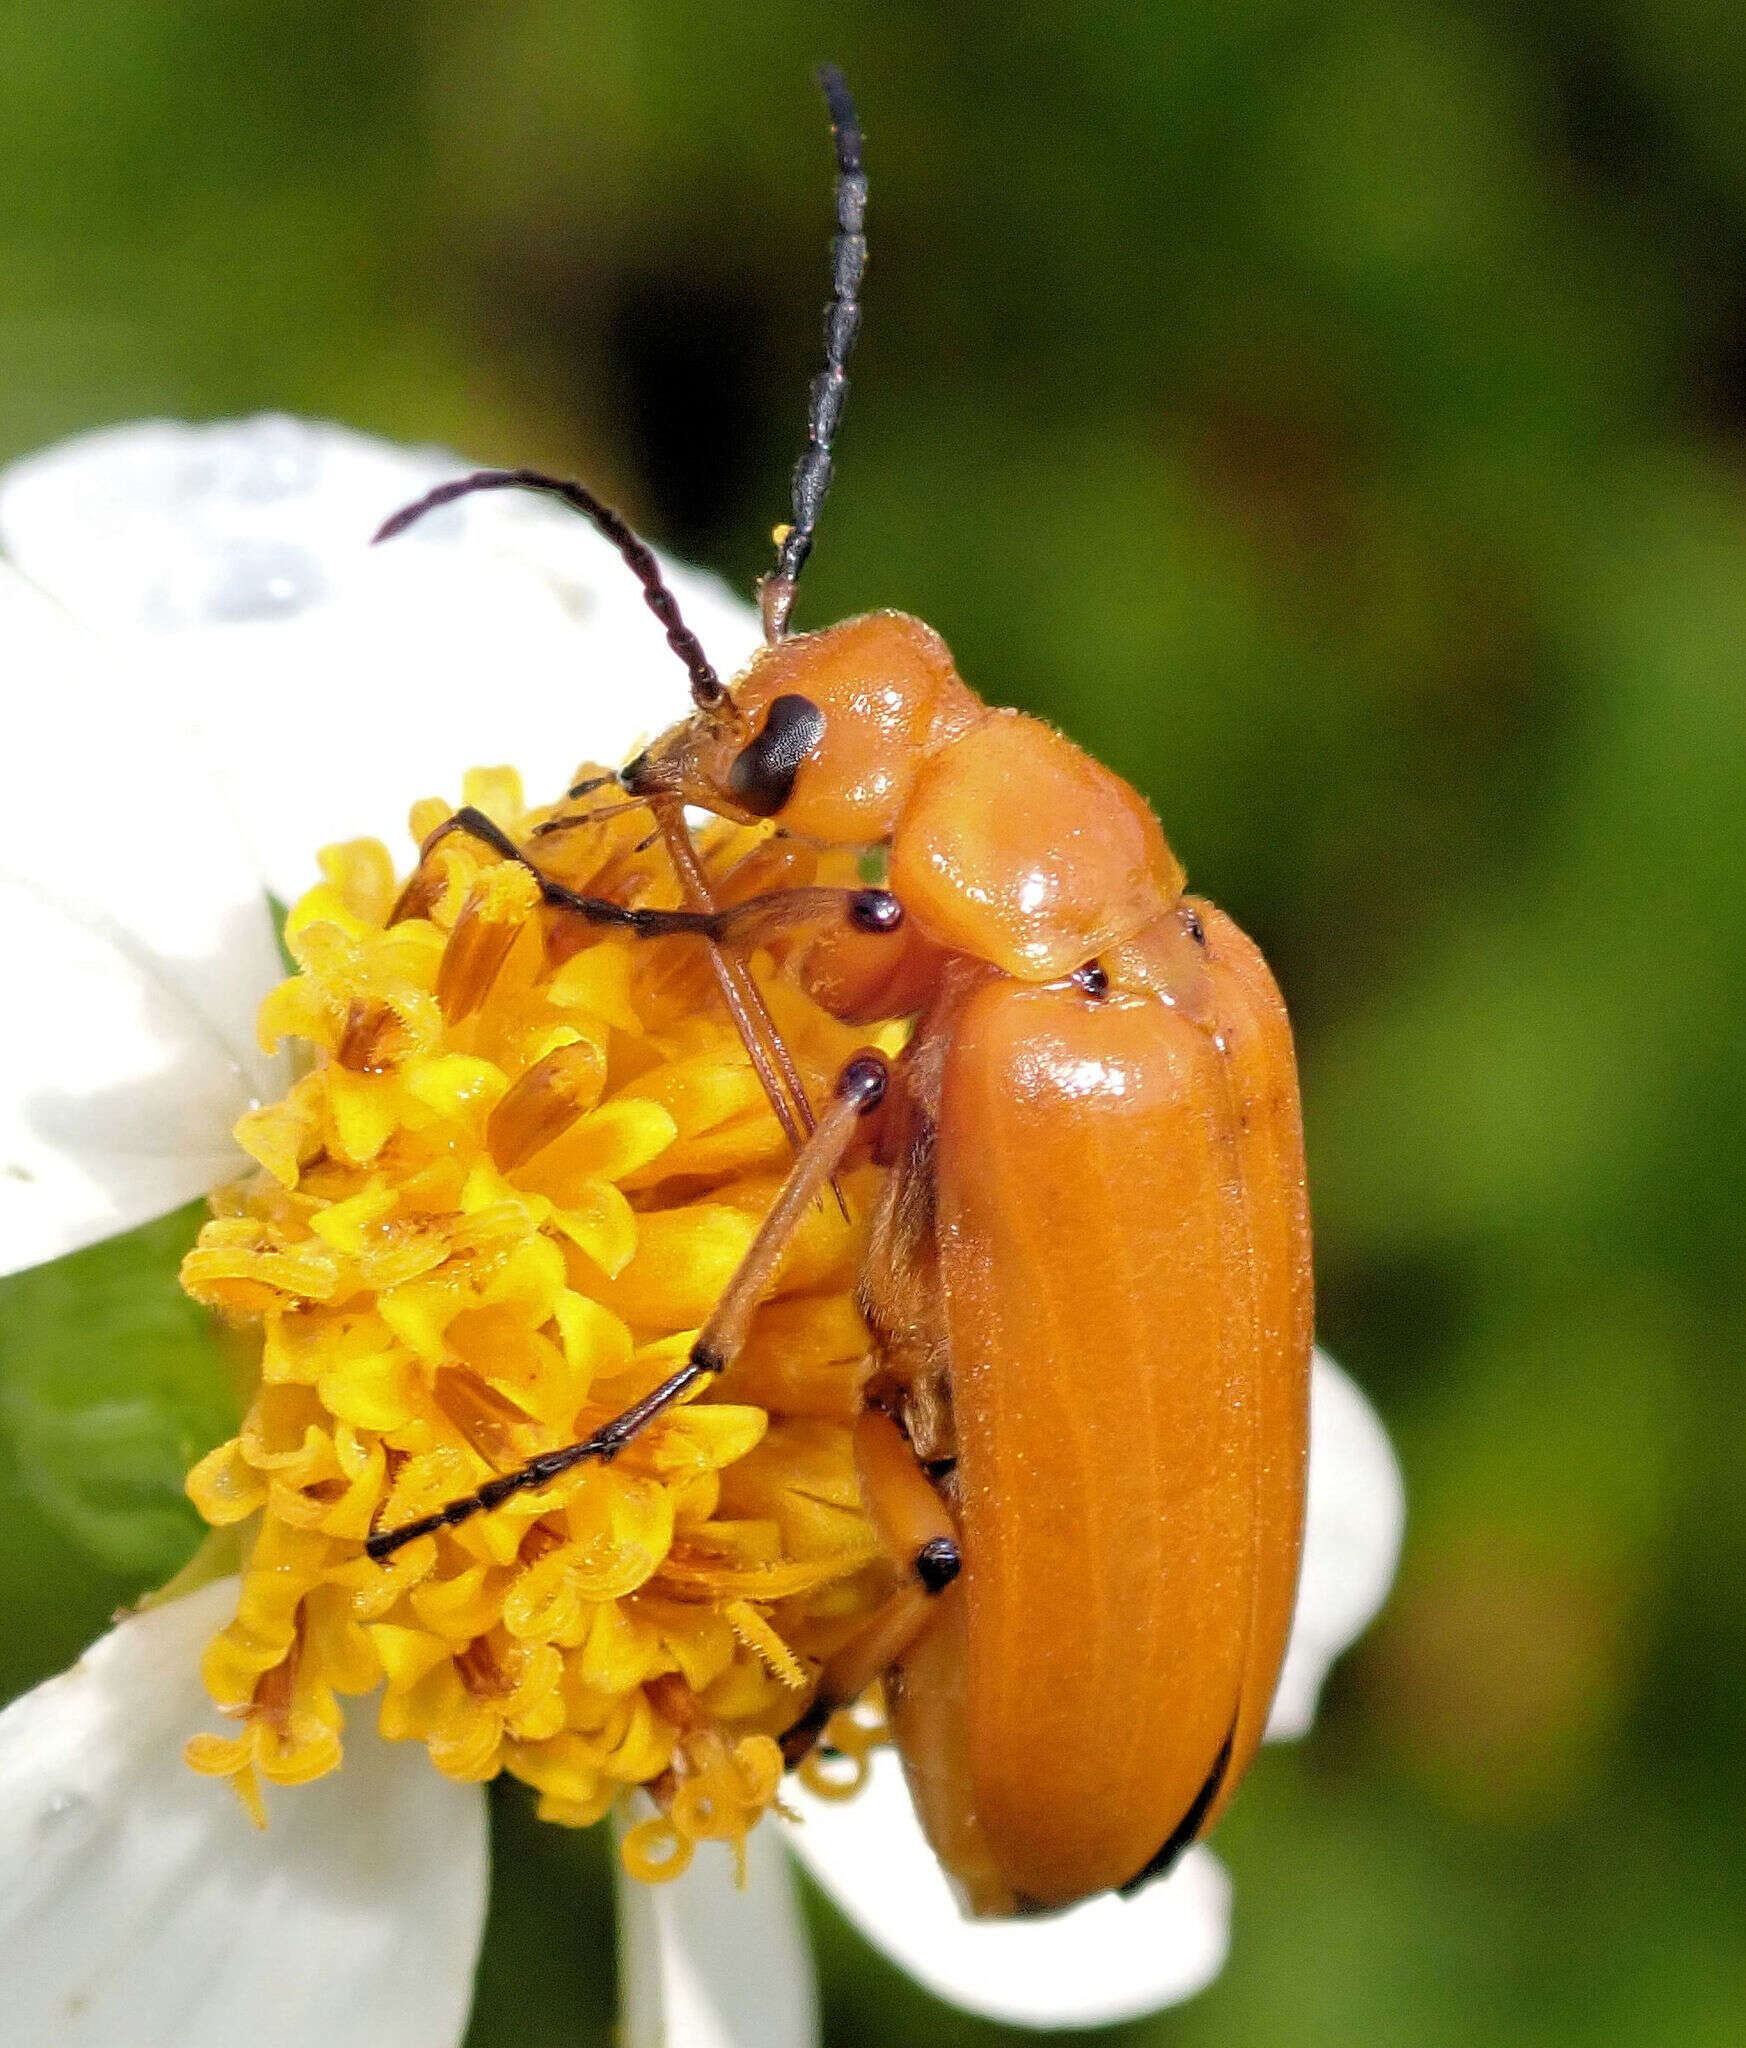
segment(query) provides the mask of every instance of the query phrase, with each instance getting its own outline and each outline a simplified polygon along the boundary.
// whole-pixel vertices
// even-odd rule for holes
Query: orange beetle
[[[1220,911],[1183,893],[1183,874],[1142,798],[1045,723],[980,702],[929,627],[892,611],[789,638],[787,616],[827,485],[865,254],[860,130],[840,76],[824,71],[838,158],[834,288],[790,527],[762,592],[767,644],[729,691],[713,673],[640,541],[581,487],[523,471],[485,472],[441,487],[388,523],[383,536],[466,491],[521,484],[558,493],[616,541],[691,675],[695,710],[620,772],[624,791],[653,810],[692,907],[645,911],[567,890],[477,811],[450,820],[533,870],[549,903],[588,921],[707,940],[724,995],[798,1154],[788,1181],[683,1368],[594,1436],[534,1460],[431,1516],[370,1538],[376,1557],[621,1446],[734,1358],[792,1227],[848,1160],[869,1149],[887,1168],[859,1289],[877,1358],[854,1444],[867,1507],[905,1578],[820,1677],[812,1704],[782,1742],[791,1764],[807,1754],[831,1713],[882,1675],[922,1826],[974,1912],[1046,1910],[1159,1873],[1218,1816],[1260,1741],[1289,1630],[1302,1540],[1311,1320],[1308,1224],[1295,1067],[1286,1012],[1259,952]],[[687,804],[829,847],[887,848],[888,888],[779,890],[719,909],[683,823]],[[794,934],[800,979],[840,1019],[917,1018],[902,1056],[859,1055],[815,1118],[744,962],[751,945]]]

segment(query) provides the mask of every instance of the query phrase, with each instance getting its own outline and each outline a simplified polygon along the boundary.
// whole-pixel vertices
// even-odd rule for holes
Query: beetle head
[[[793,636],[760,650],[731,690],[731,705],[699,712],[673,727],[627,766],[620,779],[632,794],[677,799],[743,822],[771,816],[796,835],[842,844],[873,844],[890,837],[923,758],[973,722],[982,707],[957,676],[946,644],[929,627],[904,614],[887,611],[870,614],[819,632]]]

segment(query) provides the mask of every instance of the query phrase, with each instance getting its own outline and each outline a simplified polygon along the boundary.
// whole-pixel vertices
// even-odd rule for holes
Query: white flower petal
[[[172,662],[176,691],[222,779],[274,893],[290,901],[313,880],[313,851],[328,841],[373,833],[402,853],[408,805],[424,795],[455,796],[466,765],[515,765],[535,800],[551,800],[583,757],[614,763],[686,708],[686,678],[617,552],[582,520],[545,499],[504,492],[448,508],[381,549],[368,544],[382,518],[464,464],[436,451],[406,452],[339,428],[272,417],[198,427],[159,421],[86,435],[17,464],[0,477],[0,540],[14,560],[76,613],[124,645],[153,645]],[[759,640],[755,613],[713,578],[664,564],[687,619],[725,675],[735,672]]]
[[[794,1850],[860,1931],[914,1978],[943,1999],[990,2019],[1041,2029],[1098,2025],[1129,2018],[1191,1997],[1218,1976],[1228,1950],[1231,1888],[1222,1864],[1204,1847],[1191,1848],[1168,1877],[1127,1898],[1108,1893],[1050,1918],[982,1922],[965,1918],[916,1822],[897,1755],[886,1748],[873,1753],[869,1781],[853,1800],[821,1802],[791,1781],[782,1795],[803,1817],[785,1833]]]
[[[343,1772],[274,1800],[270,1829],[257,1832],[225,1785],[192,1774],[180,1760],[183,1740],[212,1714],[195,1675],[203,1643],[235,1608],[236,1580],[225,1580],[116,1626],[69,1672],[39,1687],[0,1714],[0,1981],[5,1987],[4,2038],[42,2048],[454,2048],[464,2030],[485,1906],[487,1841],[482,1792],[441,1778],[418,1745],[386,1745],[354,1716]]]
[[[1351,1378],[1319,1349],[1315,1354],[1311,1399],[1309,1479],[1304,1555],[1292,1632],[1266,1732],[1268,1740],[1301,1738],[1312,1723],[1321,1687],[1332,1661],[1362,1632],[1381,1606],[1396,1573],[1405,1520],[1405,1494],[1399,1466],[1382,1424]]]
[[[764,1825],[747,1839],[747,1885],[737,1889],[726,1849],[705,1844],[684,1873],[668,1884],[649,1885],[618,1872],[621,2036],[625,2048],[809,2048],[819,2035],[813,1964],[795,1896],[793,1876],[774,1830]],[[614,1822],[618,1839],[626,1828],[622,1814]]]
[[[255,1049],[254,1009],[281,970],[259,875],[143,667],[76,624],[0,563],[0,652],[9,688],[7,771],[0,795],[0,945],[9,996],[0,1009],[0,1273],[15,1271],[144,1222],[202,1194],[241,1165],[229,1128],[250,1104],[283,1091],[280,1065]]]

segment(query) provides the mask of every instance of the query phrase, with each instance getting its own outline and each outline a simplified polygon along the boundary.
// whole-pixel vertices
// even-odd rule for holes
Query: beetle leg
[[[734,1025],[772,1108],[796,1153],[815,1125],[811,1105],[800,1076],[746,962],[717,944],[711,946],[711,966]],[[687,901],[696,910],[713,911],[713,900],[686,823],[682,806],[657,800],[651,804],[658,831],[665,843]],[[840,1189],[836,1190],[838,1205],[847,1214]]]
[[[859,889],[795,887],[753,897],[706,915],[714,921],[709,932],[712,966],[734,1025],[767,1097],[797,1155],[816,1121],[803,1083],[743,955],[767,938],[828,920],[856,933],[882,935],[897,931],[902,924],[902,907],[890,892],[880,888]],[[833,1177],[830,1188],[845,1222],[850,1214],[841,1187]],[[799,1111],[799,1128],[789,1107],[789,1094]]]
[[[364,1547],[378,1561],[416,1538],[460,1524],[518,1494],[548,1483],[590,1457],[610,1461],[649,1425],[702,1384],[720,1375],[743,1348],[753,1315],[791,1235],[820,1189],[831,1180],[854,1144],[862,1120],[878,1108],[888,1090],[889,1070],[882,1055],[869,1050],[850,1060],[839,1075],[832,1099],[802,1150],[728,1286],[692,1346],[686,1363],[633,1405],[582,1440],[541,1454],[516,1470],[496,1476],[475,1491],[418,1520],[369,1536]]]
[[[505,860],[525,868],[537,884],[544,902],[594,925],[611,926],[637,936],[653,938],[693,934],[719,941],[719,921],[716,913],[693,910],[657,910],[625,905],[613,899],[576,891],[550,877],[491,818],[473,806],[465,806],[452,813],[425,843],[425,852],[450,833],[461,833],[491,848]]]
[[[796,888],[772,891],[722,909],[715,908],[681,821],[678,840],[670,840],[681,881],[692,907],[682,910],[645,909],[577,891],[549,877],[494,821],[474,806],[456,810],[426,843],[426,851],[443,836],[456,831],[476,839],[532,874],[547,905],[598,926],[609,926],[640,937],[700,936],[709,944],[719,986],[733,1022],[787,1138],[798,1153],[816,1122],[804,1085],[742,955],[773,936],[832,921],[860,934],[883,935],[899,930],[903,916],[898,900],[886,889]]]
[[[855,1427],[854,1451],[864,1499],[886,1548],[909,1567],[905,1580],[821,1671],[815,1696],[806,1711],[780,1738],[784,1760],[792,1769],[812,1750],[832,1714],[856,1701],[872,1682],[898,1662],[931,1625],[938,1612],[937,1599],[958,1577],[962,1561],[955,1524],[946,1506],[893,1421],[878,1409],[867,1409]]]
[[[610,925],[642,937],[698,935],[719,946],[749,949],[787,932],[839,919],[858,932],[880,935],[899,929],[903,914],[896,898],[883,888],[791,887],[758,894],[722,909],[660,910],[624,905],[611,898],[583,894],[549,877],[485,814],[468,805],[450,815],[433,838],[457,830],[477,839],[532,874],[546,903],[595,924]]]

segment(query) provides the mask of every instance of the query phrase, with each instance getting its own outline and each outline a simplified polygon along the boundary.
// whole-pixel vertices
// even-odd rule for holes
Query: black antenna
[[[396,537],[432,510],[478,491],[523,488],[554,495],[588,519],[617,549],[642,586],[645,601],[664,630],[669,645],[687,669],[693,703],[705,712],[721,709],[731,701],[696,637],[687,626],[651,552],[618,513],[597,499],[584,486],[528,469],[483,470],[438,486],[390,517],[374,535],[372,545]]]
[[[863,137],[855,107],[841,70],[827,63],[816,72],[831,118],[838,168],[835,184],[837,231],[831,245],[832,297],[824,312],[825,370],[811,381],[807,425],[808,445],[795,466],[792,482],[793,521],[780,534],[775,571],[759,585],[765,637],[772,643],[785,636],[800,571],[812,549],[815,526],[832,478],[832,442],[842,414],[848,384],[847,367],[860,324],[859,294],[866,267],[865,213],[868,185],[862,159]]]

